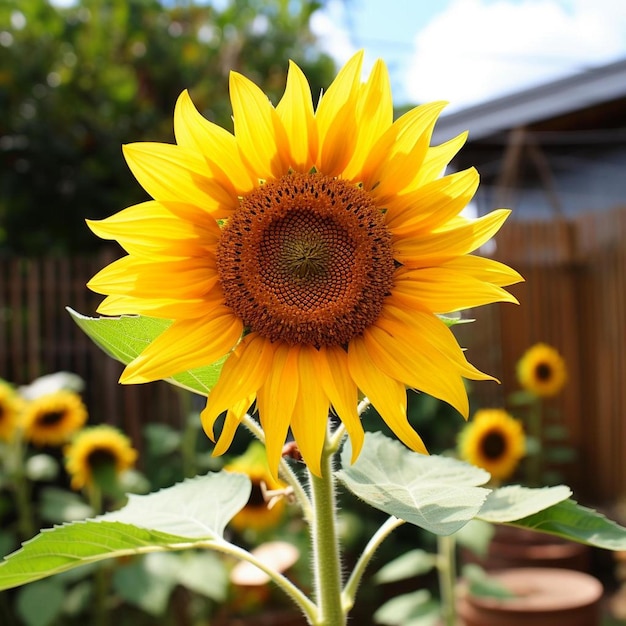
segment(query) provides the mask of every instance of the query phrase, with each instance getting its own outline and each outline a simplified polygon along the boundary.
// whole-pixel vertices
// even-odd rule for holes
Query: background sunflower
[[[490,472],[493,479],[504,480],[511,476],[526,451],[525,436],[522,424],[503,409],[483,409],[476,412],[473,419],[460,433],[458,447],[461,458],[466,461]]]
[[[31,401],[26,405],[22,419],[22,425],[26,440],[38,446],[57,446],[62,445],[68,441],[74,433],[84,425],[88,416],[87,410],[79,395],[67,390],[60,390],[53,393],[43,395]]]
[[[259,441],[253,441],[242,456],[236,458],[223,468],[227,471],[243,473],[249,476],[252,483],[252,490],[248,503],[230,522],[231,526],[239,532],[244,532],[248,530],[262,531],[274,528],[279,524],[283,516],[285,508],[285,501],[283,497],[268,500],[265,492],[269,490],[282,490],[287,486],[280,481],[273,478],[269,470],[265,448]]]
[[[9,384],[0,380],[0,440],[5,441],[10,441],[17,427],[20,413],[22,406],[22,402],[19,396]]]
[[[66,469],[71,478],[71,485],[73,489],[79,489],[93,484],[96,474],[100,471],[111,468],[116,476],[133,467],[137,457],[137,451],[133,448],[129,438],[115,428],[107,425],[94,426],[78,432],[72,443],[65,448],[65,461]]]
[[[551,397],[557,395],[563,388],[567,380],[567,372],[565,362],[563,358],[556,349],[544,343],[537,343],[528,349],[517,363],[517,375],[520,385],[526,390],[540,397]]]

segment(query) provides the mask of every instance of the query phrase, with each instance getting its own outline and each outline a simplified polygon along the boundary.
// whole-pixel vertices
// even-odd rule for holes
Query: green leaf
[[[509,599],[515,597],[515,594],[504,585],[487,574],[484,569],[477,565],[469,564],[463,567],[462,575],[468,584],[468,589],[472,596],[487,597],[501,599]]]
[[[385,565],[375,574],[374,579],[377,583],[388,583],[406,579],[426,573],[432,570],[436,563],[437,556],[420,549],[414,549],[403,554]]]
[[[528,516],[548,508],[570,497],[572,493],[570,488],[563,485],[533,489],[515,485],[509,485],[495,490],[490,493],[476,518],[486,521],[497,523],[511,522]]]
[[[173,571],[178,565],[175,554],[167,553],[152,553],[145,556],[117,569],[113,576],[113,587],[115,591],[123,600],[153,616],[162,616],[166,611],[171,593],[177,584]]]
[[[494,525],[479,519],[471,520],[455,534],[457,544],[470,550],[481,557],[486,557],[492,539],[495,532]]]
[[[226,524],[248,501],[251,489],[250,479],[242,474],[222,472],[187,480],[172,487],[145,496],[131,495],[125,508],[88,521],[71,523],[43,531],[0,564],[0,590],[27,583],[86,564],[110,558],[142,553],[193,548],[200,544],[206,547],[207,541],[221,541]]]
[[[39,581],[33,585],[23,588],[18,593],[16,603],[16,607],[17,613],[27,626],[48,626],[56,622],[60,615],[63,606],[65,593],[63,585],[54,580],[47,580],[43,581]]]
[[[439,623],[439,612],[437,604],[432,598],[428,590],[423,589],[418,591],[407,594],[400,595],[393,598],[384,604],[375,612],[374,617],[375,623],[384,624],[391,626],[434,626]]]
[[[594,510],[580,505],[570,498],[544,510],[520,519],[514,520],[511,524],[559,536],[564,538],[604,549],[621,551],[626,549],[626,529]]]
[[[78,520],[82,520],[94,514],[93,510],[83,499],[80,495],[57,487],[47,487],[41,491],[40,513],[43,519],[49,522],[56,523],[60,523]]]
[[[110,356],[126,365],[138,356],[143,350],[172,324],[172,320],[167,320],[143,316],[102,317],[94,318],[85,316],[68,307],[66,308],[78,326],[103,350]],[[175,385],[201,394],[206,396],[217,381],[226,357],[210,365],[196,368],[177,374],[166,380]]]
[[[484,470],[449,457],[423,455],[409,450],[397,441],[390,439],[379,433],[366,433],[363,448],[356,462],[350,466],[351,450],[349,442],[344,446],[341,456],[343,469],[337,472],[337,476],[350,491],[373,507],[439,535],[449,535],[458,530],[478,513],[490,490],[476,486],[488,481],[490,476]]]

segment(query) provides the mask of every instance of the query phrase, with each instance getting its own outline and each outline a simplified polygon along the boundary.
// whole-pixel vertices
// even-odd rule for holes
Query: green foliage
[[[224,527],[247,502],[251,488],[250,480],[242,474],[222,472],[188,480],[173,487],[145,496],[130,496],[129,502],[123,509],[87,521],[70,523],[43,531],[0,564],[0,589],[7,589],[88,564],[111,558],[178,549],[189,549],[222,539]]]
[[[414,549],[401,555],[383,566],[376,574],[374,579],[378,584],[394,582],[427,573],[435,567],[437,556],[420,549]]]
[[[488,481],[490,475],[483,470],[451,458],[424,455],[413,453],[398,442],[377,433],[367,433],[362,450],[356,462],[350,466],[351,450],[349,442],[345,445],[341,455],[343,467],[336,475],[349,490],[373,507],[439,535],[453,534],[477,514],[490,491],[478,486]]]
[[[332,61],[317,49],[308,25],[311,14],[322,4],[315,0],[232,0],[219,10],[208,3],[170,3],[158,0],[80,0],[68,7],[59,7],[47,0],[4,0],[0,5],[1,40],[0,75],[0,251],[27,254],[89,250],[100,244],[84,225],[84,218],[99,219],[146,197],[127,169],[119,149],[123,143],[145,140],[172,142],[172,113],[177,96],[188,88],[200,111],[218,124],[231,128],[228,82],[229,71],[235,69],[254,79],[275,102],[283,90],[288,58],[297,61],[309,78],[315,95],[328,85],[335,71]]]
[[[137,356],[159,335],[171,325],[172,321],[142,316],[125,316],[113,318],[93,318],[82,315],[68,307],[68,311],[76,323],[94,342],[110,356],[126,365]],[[217,382],[225,358],[214,364],[191,370],[173,376],[168,382],[189,390],[205,395]]]
[[[420,590],[415,592],[394,597],[378,609],[374,615],[374,622],[393,626],[436,626],[440,621],[439,604],[433,599],[427,590]]]

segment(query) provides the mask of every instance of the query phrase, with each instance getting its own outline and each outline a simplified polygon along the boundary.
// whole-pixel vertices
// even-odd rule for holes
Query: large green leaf
[[[490,490],[477,486],[488,482],[490,475],[483,470],[449,457],[424,455],[410,451],[401,444],[378,433],[367,433],[362,451],[354,464],[350,466],[351,450],[348,441],[341,454],[343,469],[336,474],[347,488],[370,505],[398,518],[414,524],[438,535],[449,535],[458,530],[478,513]]]
[[[248,476],[224,471],[187,480],[172,487],[144,496],[130,495],[128,504],[121,510],[82,522],[75,522],[45,530],[24,544],[22,548],[8,557],[0,566],[0,590],[24,584],[89,563],[109,558],[135,554],[193,548],[211,541],[222,541],[224,527],[247,502],[252,488]]]
[[[626,528],[608,519],[603,515],[594,510],[580,505],[571,499],[566,499],[544,510],[520,519],[514,520],[510,524],[560,536],[575,541],[610,550],[626,550]]]
[[[68,307],[66,308],[78,326],[102,349],[109,355],[123,364],[127,364],[138,356],[143,350],[172,324],[171,320],[142,316],[101,317],[95,318],[85,316]],[[212,364],[177,374],[167,380],[168,382],[206,396],[218,380],[225,358]]]
[[[512,522],[546,509],[570,497],[572,493],[570,488],[564,485],[539,488],[528,488],[517,485],[510,485],[493,490],[488,496],[477,517],[485,521],[497,523]]]

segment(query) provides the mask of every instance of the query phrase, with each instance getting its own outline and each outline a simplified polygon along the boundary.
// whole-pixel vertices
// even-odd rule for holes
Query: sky
[[[432,100],[449,100],[448,112],[459,109],[620,59],[626,59],[626,0],[330,0],[325,9],[314,14],[312,27],[325,49],[342,65],[358,49],[365,49],[366,71],[379,56],[387,63],[390,73],[395,104],[419,103]]]

